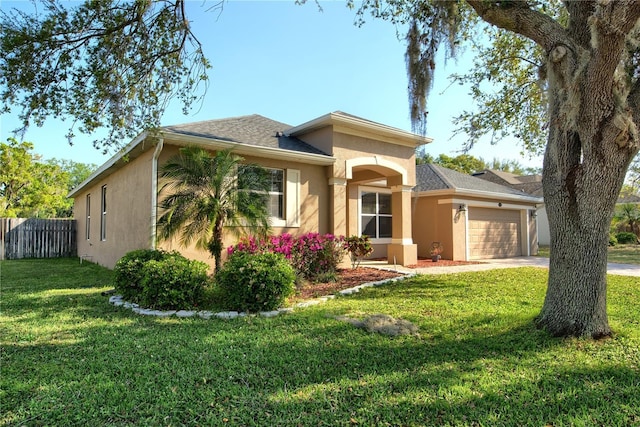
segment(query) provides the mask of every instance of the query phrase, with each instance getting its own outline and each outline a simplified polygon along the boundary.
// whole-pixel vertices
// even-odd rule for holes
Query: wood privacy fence
[[[77,251],[76,238],[76,221],[71,219],[0,218],[0,259],[45,258],[69,257],[76,256]]]

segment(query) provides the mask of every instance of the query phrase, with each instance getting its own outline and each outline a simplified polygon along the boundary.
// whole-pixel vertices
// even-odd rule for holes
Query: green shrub
[[[615,234],[613,233],[609,233],[609,246],[613,247],[614,246],[618,244],[618,241]]]
[[[634,244],[638,243],[638,238],[634,233],[628,232],[620,232],[616,234],[616,238],[619,244]]]
[[[295,271],[282,254],[267,252],[254,254],[241,252],[232,255],[216,275],[216,282],[220,289],[229,308],[233,310],[254,312],[274,310],[282,306],[286,299],[294,293]]]
[[[141,274],[142,278],[141,283],[142,290],[139,304],[145,307],[159,309],[183,309],[195,307],[200,303],[204,294],[204,290],[208,282],[208,265],[199,261],[189,260],[181,256],[171,256],[160,260],[151,260],[144,264]]]
[[[350,255],[351,260],[352,268],[357,268],[362,260],[363,259],[371,254],[374,250],[368,236],[366,235],[359,236],[353,235],[345,239],[345,246]]]
[[[143,266],[148,262],[154,260],[156,261],[164,259],[170,256],[176,256],[178,253],[169,253],[161,250],[143,249],[128,252],[117,261],[114,270],[114,284],[118,293],[122,295],[125,300],[138,303],[142,289],[141,284]]]

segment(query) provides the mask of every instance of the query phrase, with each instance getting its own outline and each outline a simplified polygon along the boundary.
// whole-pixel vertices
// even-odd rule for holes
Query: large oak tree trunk
[[[561,47],[559,55],[550,55],[549,69],[550,97],[549,103],[550,123],[549,136],[543,164],[543,188],[551,239],[548,287],[543,307],[536,323],[556,336],[586,336],[595,338],[608,337],[611,333],[607,317],[607,256],[610,225],[616,203],[633,150],[625,141],[629,137],[627,129],[620,129],[619,124],[625,116],[615,104],[613,93],[601,85],[593,85],[585,72],[593,58],[567,53],[571,50]]]
[[[549,221],[551,242],[547,293],[537,324],[556,336],[587,336],[599,338],[612,334],[607,319],[606,300],[607,279],[606,275],[609,228],[618,188],[596,171],[591,171],[591,176],[587,176],[584,164],[576,164],[571,172],[559,170],[549,152],[559,144],[549,143],[545,160],[545,174],[543,178],[546,208]],[[591,183],[588,187],[580,184],[586,180]]]

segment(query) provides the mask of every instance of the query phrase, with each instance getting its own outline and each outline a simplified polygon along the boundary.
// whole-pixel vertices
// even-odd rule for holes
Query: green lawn
[[[1,297],[0,302],[0,425],[106,425],[387,426],[473,425],[494,426],[640,426],[640,278],[609,276],[609,315],[615,338],[596,342],[574,339],[553,339],[531,324],[544,299],[546,270],[532,268],[497,270],[491,272],[421,277],[374,289],[274,318],[248,317],[231,321],[144,317],[110,305],[100,292],[110,288],[111,272],[89,263],[78,264],[77,260],[29,260],[0,262]],[[362,317],[379,312],[411,321],[420,328],[420,335],[392,337],[369,333],[338,320],[334,316]]]
[[[640,265],[640,245],[617,245],[608,247],[608,262],[615,263],[632,264],[636,264]],[[549,257],[549,246],[540,246],[538,256]]]

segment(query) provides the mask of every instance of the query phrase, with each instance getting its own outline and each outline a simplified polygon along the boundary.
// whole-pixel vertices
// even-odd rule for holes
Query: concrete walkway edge
[[[384,268],[401,272],[414,272],[420,274],[447,274],[465,272],[485,271],[489,270],[498,269],[524,267],[532,267],[549,268],[549,259],[544,257],[530,256],[523,257],[519,257],[495,259],[488,259],[476,260],[479,264],[472,264],[453,266],[418,268],[413,269],[400,266],[394,266],[389,264],[367,263],[363,263],[362,266],[378,268]],[[608,263],[607,274],[640,277],[640,265],[626,264]]]

